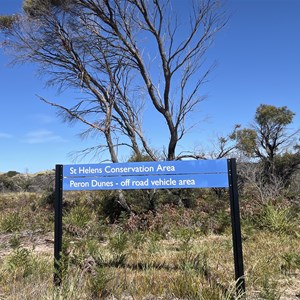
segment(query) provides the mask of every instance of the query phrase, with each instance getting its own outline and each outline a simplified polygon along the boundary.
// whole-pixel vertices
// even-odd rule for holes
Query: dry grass
[[[236,299],[234,291],[235,286],[231,234],[229,227],[221,234],[204,234],[188,228],[175,227],[167,234],[161,234],[158,230],[146,231],[124,231],[122,226],[108,226],[100,222],[94,212],[89,214],[91,219],[85,217],[89,208],[82,208],[85,216],[81,217],[81,212],[79,208],[69,210],[64,220],[74,227],[76,232],[72,232],[65,227],[64,240],[64,273],[63,284],[60,289],[53,288],[53,231],[44,229],[51,225],[51,218],[46,218],[45,214],[51,214],[51,209],[39,204],[41,200],[39,196],[10,194],[0,197],[0,205],[5,213],[1,214],[2,225],[0,235],[0,299],[110,299],[201,299],[205,300],[224,299]],[[283,231],[279,232],[254,228],[243,233],[243,244],[247,295],[247,299],[283,299],[297,300],[300,296],[300,252],[299,223],[295,223],[292,232]],[[23,219],[21,229],[14,223],[16,230],[10,233],[4,230],[8,214],[18,210]],[[32,231],[24,229],[31,222]],[[40,220],[34,219],[35,213],[40,216]],[[46,224],[40,224],[42,220],[47,220]],[[36,204],[32,211],[32,203]],[[21,210],[19,203],[23,203]],[[39,225],[42,229],[38,230]]]

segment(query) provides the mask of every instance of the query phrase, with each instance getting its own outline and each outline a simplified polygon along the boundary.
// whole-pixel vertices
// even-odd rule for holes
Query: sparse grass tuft
[[[2,215],[0,221],[0,231],[9,233],[18,232],[23,228],[23,221],[21,217],[19,212],[13,212],[15,211],[11,212],[7,212],[7,213]]]
[[[294,233],[295,228],[295,224],[293,220],[291,212],[289,207],[286,207],[276,206],[273,204],[268,204],[264,207],[261,219],[261,224],[266,228],[272,232],[276,232],[278,234],[287,233],[285,234],[290,234]]]

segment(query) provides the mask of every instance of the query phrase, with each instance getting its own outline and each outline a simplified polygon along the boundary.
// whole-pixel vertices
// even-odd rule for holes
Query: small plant
[[[202,299],[199,284],[195,278],[194,274],[190,272],[182,272],[174,281],[172,288],[172,291],[176,297],[180,298],[189,299]]]
[[[13,275],[14,273],[14,277],[22,277],[24,278],[34,273],[35,269],[34,262],[34,260],[29,250],[24,248],[17,248],[13,253],[8,259],[7,264],[7,268]]]
[[[17,232],[21,230],[23,226],[23,222],[19,212],[12,212],[2,216],[4,217],[2,217],[0,220],[0,230],[3,232],[11,233],[13,232]]]
[[[260,297],[261,297],[265,300],[279,300],[281,297],[278,287],[278,283],[276,281],[272,280],[268,277],[265,277],[263,281],[262,289],[260,293]]]
[[[192,251],[193,246],[192,241],[192,237],[193,233],[191,230],[187,229],[183,229],[179,231],[178,232],[179,244],[178,249],[181,253],[179,255],[179,261],[180,267],[184,270],[198,268],[198,262],[199,254],[195,255]]]
[[[20,239],[18,235],[14,235],[9,239],[9,243],[10,247],[14,248],[12,249],[17,249],[20,245],[21,244]]]
[[[122,265],[124,262],[126,258],[126,254],[125,251],[127,250],[128,240],[128,236],[124,233],[117,233],[117,234],[111,237],[109,241],[109,247],[112,252],[113,256],[113,263],[117,265]]]
[[[221,294],[222,296],[222,294],[219,288],[215,285],[207,287],[204,287],[201,291],[201,300],[217,300],[221,299],[223,300]]]
[[[290,253],[285,253],[281,256],[283,260],[283,262],[281,266],[281,269],[284,274],[290,273],[295,270],[300,269],[300,254],[295,252],[288,252]]]
[[[96,215],[89,207],[82,205],[78,205],[76,206],[71,208],[71,209],[64,217],[63,223],[64,223],[66,230],[70,235],[80,237],[82,238],[92,233],[93,229],[95,229],[96,228],[98,224],[97,220]]]
[[[93,257],[97,257],[99,254],[99,244],[97,240],[89,238],[86,242],[86,246],[88,254],[92,256]]]
[[[269,231],[279,233],[277,234],[287,233],[291,233],[293,230],[294,225],[291,216],[289,208],[285,208],[273,205],[274,204],[267,204],[263,210],[263,214],[261,219],[262,225],[268,229]]]
[[[211,216],[215,221],[213,231],[219,234],[221,234],[225,232],[227,228],[230,228],[231,223],[230,214],[229,212],[224,210],[221,210],[217,212],[212,216]]]
[[[228,288],[227,289],[224,296],[220,299],[225,300],[243,300],[247,299],[245,291],[242,291],[241,287],[239,284],[239,279],[236,281],[232,282]],[[240,283],[241,285],[241,282]]]
[[[193,231],[187,228],[185,228],[177,232],[177,237],[179,238],[180,242],[179,246],[179,250],[184,252],[186,254],[191,250],[193,246],[191,242],[192,240],[193,235]]]
[[[89,283],[90,289],[92,294],[94,298],[99,299],[105,298],[109,293],[108,288],[108,283],[114,278],[108,273],[107,269],[100,267],[99,267],[95,270],[95,274],[90,278]]]
[[[140,248],[143,243],[145,242],[146,238],[145,239],[145,234],[142,233],[138,231],[136,231],[132,233],[130,237],[130,242],[131,242],[134,249],[136,249]]]
[[[86,291],[84,290],[82,285],[86,282],[82,271],[77,269],[78,270],[69,270],[69,271],[63,279],[62,284],[59,288],[54,289],[52,297],[47,298],[45,299],[66,300],[80,300],[86,298],[82,295],[86,295]]]
[[[126,249],[127,248],[128,236],[124,233],[118,233],[116,234],[110,238],[109,243],[109,247],[113,252],[118,253],[123,253]]]
[[[43,207],[47,207],[45,206],[49,205],[53,206],[55,199],[55,192],[51,190],[47,191],[46,190],[43,194],[43,195],[40,200],[40,205]]]
[[[148,254],[152,255],[158,252],[160,248],[159,246],[159,242],[161,238],[160,235],[154,232],[155,233],[151,233],[149,237],[147,250]]]
[[[90,209],[84,206],[74,206],[70,211],[65,217],[64,220],[65,223],[68,224],[75,226],[81,229],[87,228],[86,227],[91,220],[91,213]]]

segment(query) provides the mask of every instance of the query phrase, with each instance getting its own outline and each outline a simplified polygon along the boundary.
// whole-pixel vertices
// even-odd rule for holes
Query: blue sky
[[[300,1],[296,0],[264,0],[226,0],[224,6],[231,16],[227,26],[217,37],[209,52],[209,60],[217,60],[217,66],[210,78],[210,82],[204,87],[208,98],[201,103],[194,117],[196,121],[200,121],[198,126],[191,131],[178,150],[206,147],[215,136],[228,133],[236,122],[246,127],[252,120],[257,107],[261,104],[271,104],[277,106],[287,106],[296,113],[292,129],[300,128]],[[0,173],[12,170],[31,173],[54,168],[57,163],[67,164],[73,162],[70,152],[96,145],[96,140],[81,140],[77,135],[83,127],[78,125],[71,127],[63,123],[57,118],[55,110],[38,100],[36,93],[52,101],[75,96],[69,93],[58,95],[54,89],[44,87],[43,80],[36,75],[35,66],[25,65],[11,67],[7,65],[11,59],[0,50],[0,102]],[[149,133],[149,139],[154,147],[161,149],[161,141],[158,137],[159,128],[154,127],[153,115],[145,115],[145,125]],[[22,0],[0,0],[0,15],[20,11]],[[90,158],[79,162],[84,163],[99,162]],[[124,160],[128,154],[124,153]]]

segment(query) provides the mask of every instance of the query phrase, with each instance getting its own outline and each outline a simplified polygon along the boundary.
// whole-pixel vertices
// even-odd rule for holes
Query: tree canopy
[[[62,90],[69,88],[80,90],[83,99],[69,99],[61,104],[39,97],[45,102],[59,109],[61,116],[68,122],[79,121],[88,126],[81,136],[99,135],[104,138],[105,143],[99,143],[95,148],[101,151],[109,151],[112,162],[119,161],[117,147],[129,147],[135,156],[140,157],[146,154],[153,160],[158,160],[157,155],[147,138],[147,134],[143,126],[143,110],[149,105],[156,113],[155,118],[162,118],[170,135],[165,144],[165,158],[169,160],[179,159],[175,148],[193,124],[191,114],[203,99],[201,87],[207,79],[212,67],[205,64],[206,53],[216,33],[225,25],[226,21],[219,1],[208,0],[194,1],[190,0],[185,3],[188,13],[183,13],[175,2],[170,1],[126,0],[24,0],[23,5],[23,14],[11,17],[5,16],[0,17],[0,28],[7,38],[2,44],[7,48],[14,51],[16,61],[37,63],[41,71],[49,76],[47,83],[55,86]]]
[[[297,137],[300,131],[300,130],[291,130],[288,126],[292,123],[295,113],[290,110],[286,106],[278,107],[271,105],[262,104],[257,109],[255,115],[253,124],[248,128],[238,130],[236,134],[237,144],[237,148],[249,157],[259,158],[264,166],[264,173],[267,178],[279,176],[285,181],[287,181],[298,167],[300,163],[299,155],[299,151],[297,151]]]
[[[287,126],[291,124],[295,114],[285,106],[281,107],[274,107],[276,106],[262,104],[257,108],[254,121],[250,128],[241,129],[237,133],[238,147],[247,155],[266,159],[273,161],[274,157],[291,144],[291,143],[299,130],[291,132],[289,131]]]

